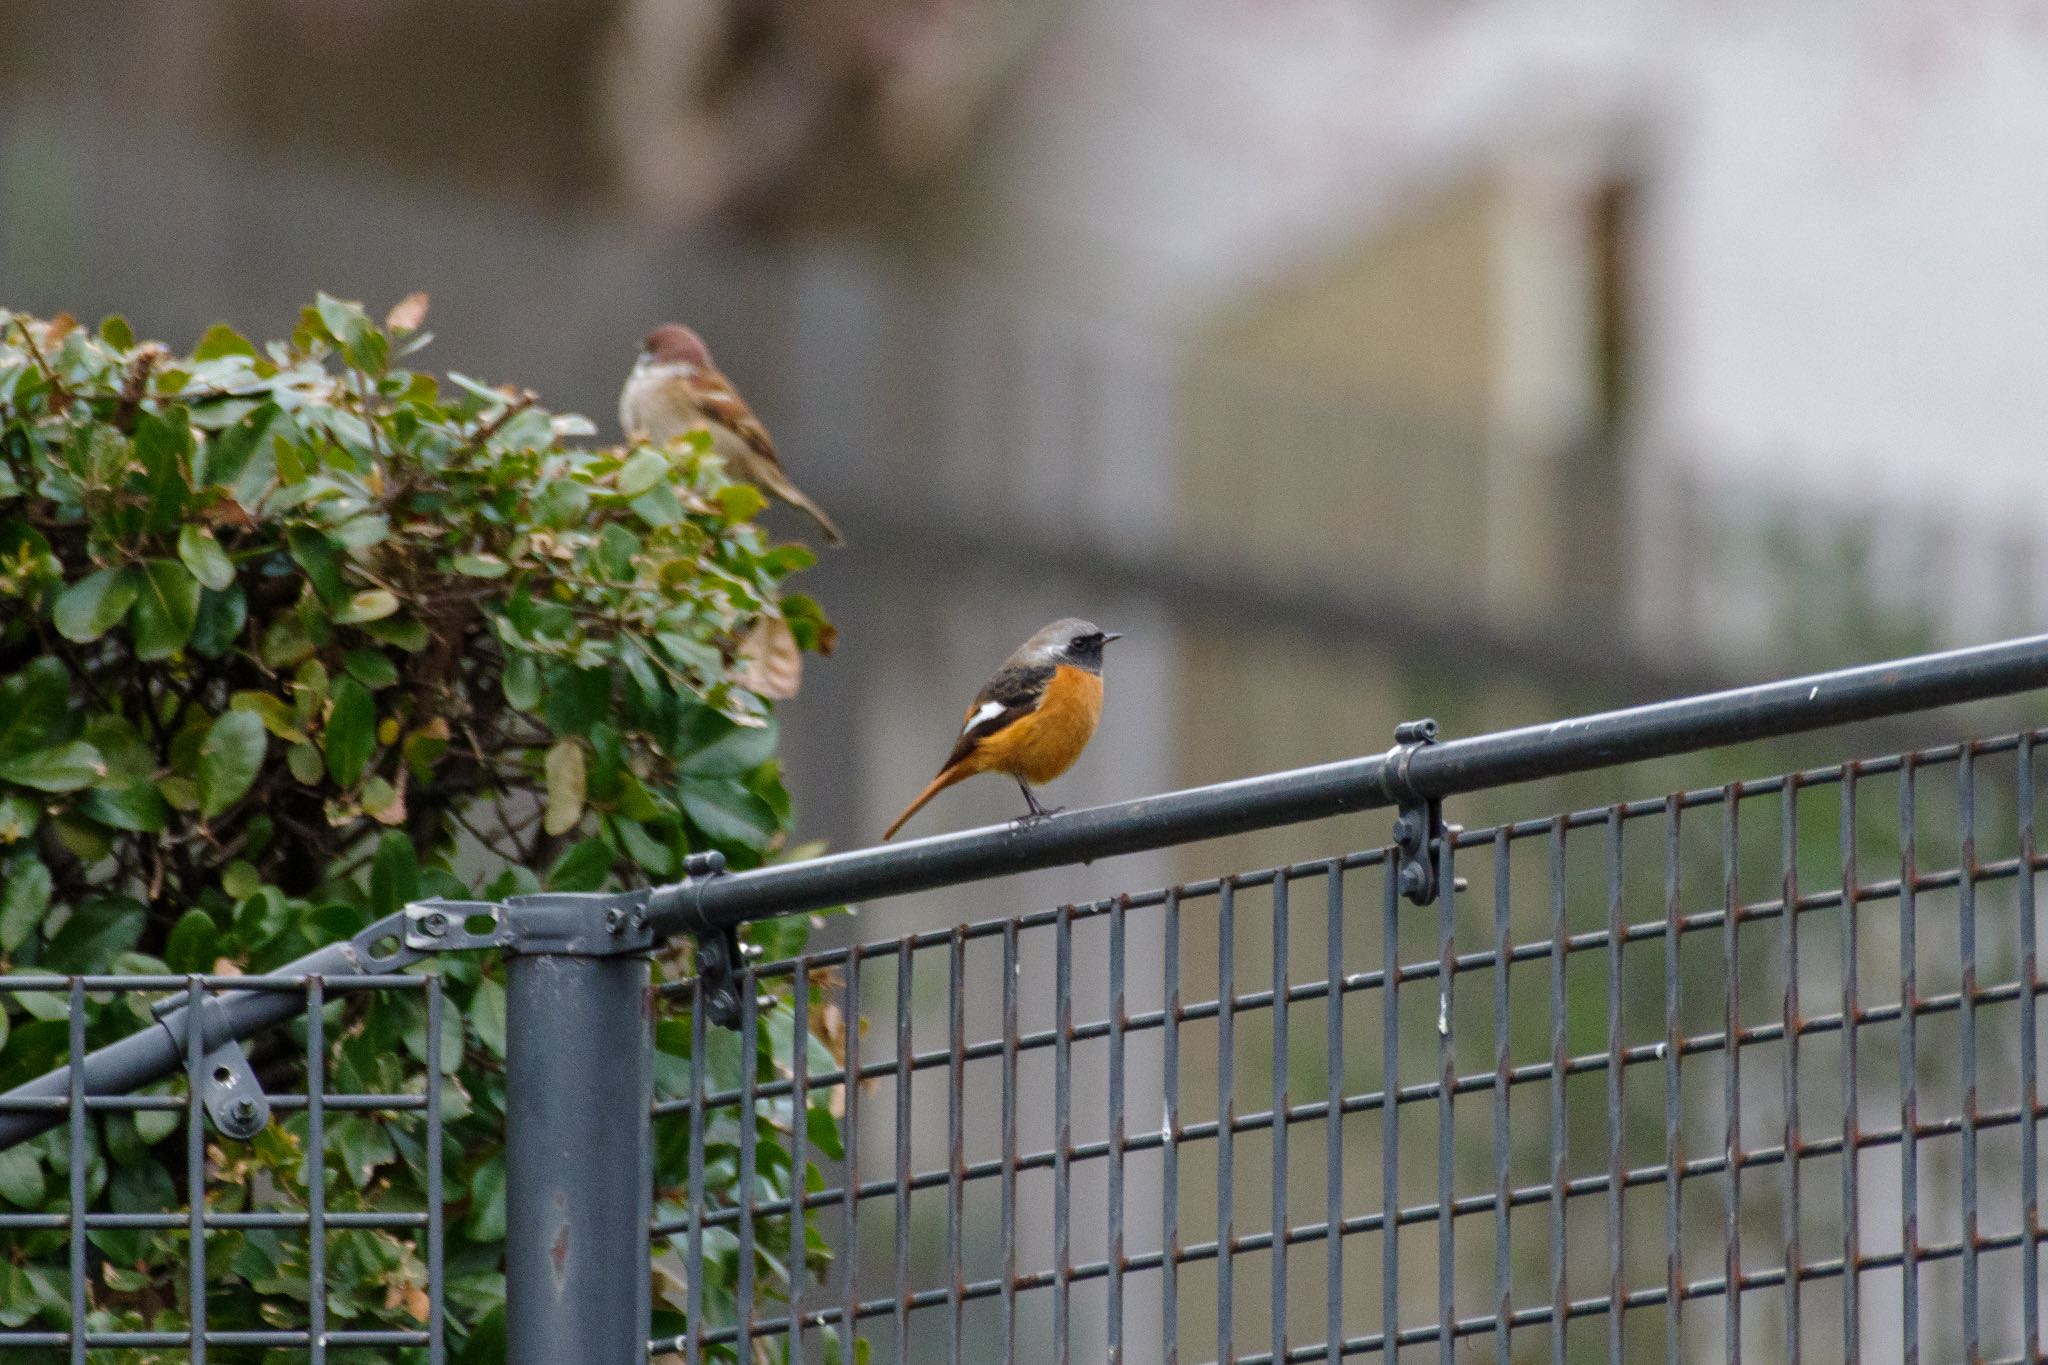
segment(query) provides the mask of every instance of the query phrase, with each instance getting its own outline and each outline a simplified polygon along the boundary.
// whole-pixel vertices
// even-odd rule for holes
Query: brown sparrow
[[[620,394],[618,422],[628,438],[664,443],[698,426],[711,433],[713,450],[733,473],[807,513],[816,521],[831,544],[844,544],[844,537],[826,513],[791,481],[780,463],[768,432],[727,378],[714,367],[702,338],[689,328],[672,322],[655,328],[645,339],[642,351]]]

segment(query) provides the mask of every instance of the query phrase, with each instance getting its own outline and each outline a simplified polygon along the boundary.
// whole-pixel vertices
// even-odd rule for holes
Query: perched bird
[[[648,333],[636,363],[621,392],[618,413],[620,426],[628,439],[648,439],[662,444],[698,426],[709,430],[715,451],[729,471],[807,513],[816,521],[832,545],[844,544],[844,537],[826,513],[791,481],[778,459],[771,436],[731,383],[712,363],[705,343],[691,328],[669,322]]]
[[[1085,620],[1065,618],[1043,627],[1008,659],[970,704],[960,736],[939,773],[882,835],[885,842],[937,793],[975,774],[990,771],[1008,774],[1017,781],[1029,808],[1028,820],[1056,813],[1041,807],[1030,786],[1059,777],[1076,761],[1095,731],[1101,708],[1103,647],[1121,635],[1103,631]]]

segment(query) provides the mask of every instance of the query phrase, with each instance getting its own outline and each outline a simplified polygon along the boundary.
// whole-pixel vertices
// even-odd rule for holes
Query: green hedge
[[[406,300],[379,326],[358,305],[320,296],[288,340],[259,346],[218,325],[186,356],[137,340],[119,317],[91,330],[0,311],[0,966],[16,972],[200,972],[273,969],[419,897],[598,889],[675,878],[687,850],[718,848],[736,868],[783,856],[791,806],[777,766],[773,700],[794,690],[802,650],[829,649],[832,631],[811,600],[784,588],[812,554],[769,542],[753,521],[761,496],[726,477],[703,441],[624,449],[570,444],[593,427],[540,407],[534,394],[401,367],[426,341],[423,295]],[[448,1325],[455,1360],[502,1360],[504,993],[495,959],[454,954],[428,965],[443,976]],[[209,1237],[207,1322],[216,1329],[303,1325],[309,1292],[305,1235],[248,1230]],[[93,1330],[180,1329],[188,1318],[184,1234],[98,1230],[89,1239]],[[332,1090],[421,1090],[427,1016],[418,992],[335,998],[324,1011]],[[333,1113],[324,1175],[331,1211],[423,1206],[423,1116]],[[425,1313],[424,1241],[384,1231],[329,1233],[329,1326],[417,1328]],[[89,1187],[95,1209],[176,1210],[186,1201],[182,1119],[151,1113],[93,1117]],[[211,1206],[304,1208],[305,1116],[292,1114],[244,1145],[209,1137]],[[69,1319],[65,1233],[0,1233],[0,1327],[63,1328]],[[0,994],[0,1089],[61,1064],[68,1045],[63,997]],[[69,1164],[62,1131],[0,1156],[0,1208],[62,1211]],[[759,1107],[759,1190],[774,1198],[795,1182],[785,1141],[796,1120],[787,1100]],[[737,1114],[707,1130],[712,1202],[737,1199]],[[122,1037],[146,1023],[146,997],[93,999],[89,1045]],[[789,1282],[787,1228],[764,1221],[755,1278],[770,1298]],[[680,1199],[688,1132],[680,1119],[659,1130],[658,1198]],[[794,1040],[787,1008],[763,1012],[761,1076],[785,1073]],[[678,1016],[658,1027],[663,1092],[679,1093],[691,1022]],[[738,1256],[714,1237],[704,1273],[710,1303],[730,1303]],[[293,1088],[304,1023],[258,1061],[271,1085]],[[656,1274],[656,1331],[681,1327],[679,1278]],[[822,1097],[801,1119],[824,1156],[837,1152],[837,1121]],[[719,1038],[713,1086],[737,1083],[737,1040]],[[800,948],[807,920],[765,931],[771,953]],[[834,1067],[832,1038],[812,1036],[813,1071]],[[827,1249],[814,1237],[800,1257],[822,1271]]]

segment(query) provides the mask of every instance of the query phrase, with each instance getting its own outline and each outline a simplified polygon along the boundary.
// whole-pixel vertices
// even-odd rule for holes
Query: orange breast
[[[972,757],[976,770],[993,770],[1019,776],[1033,785],[1051,781],[1072,766],[1092,736],[1100,715],[1104,687],[1098,674],[1061,664],[1047,685],[1041,706],[1032,714],[1016,722],[982,743]]]

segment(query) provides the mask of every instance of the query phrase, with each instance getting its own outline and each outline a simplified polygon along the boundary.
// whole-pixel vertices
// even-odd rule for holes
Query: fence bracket
[[[650,908],[655,920],[665,932],[688,932],[695,938],[695,968],[703,984],[706,1016],[712,1022],[728,1028],[738,1028],[742,1018],[740,978],[754,952],[738,938],[737,925],[714,922],[702,912],[701,895],[704,886],[726,875],[724,856],[714,850],[688,856],[682,882],[655,890]]]
[[[230,1038],[206,1053],[201,1064],[201,1102],[215,1129],[225,1137],[244,1141],[253,1137],[269,1123],[270,1104],[239,1042]]]
[[[1439,893],[1439,869],[1446,831],[1440,798],[1423,795],[1415,790],[1408,776],[1409,762],[1416,750],[1437,743],[1438,727],[1434,719],[1424,718],[1398,724],[1395,731],[1396,747],[1389,753],[1388,780],[1400,801],[1391,832],[1398,859],[1397,874],[1399,890],[1412,903],[1419,906],[1433,904]]]
[[[510,954],[546,953],[601,957],[645,953],[653,947],[654,938],[648,911],[649,892],[645,889],[608,895],[580,893],[545,893],[512,897],[503,903],[435,898],[409,904],[403,909],[405,947],[426,953],[494,948]]]

